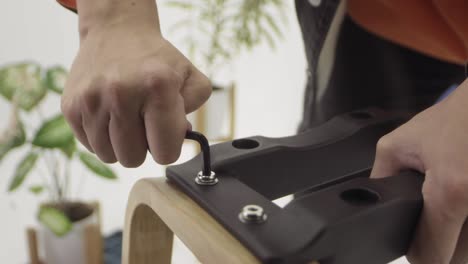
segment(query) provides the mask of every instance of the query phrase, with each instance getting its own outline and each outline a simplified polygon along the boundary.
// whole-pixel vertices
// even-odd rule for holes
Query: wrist
[[[97,28],[115,25],[124,25],[140,27],[149,27],[156,31],[156,33],[160,34],[159,20],[155,0],[98,0],[77,0],[77,7],[79,18],[79,32],[81,40],[85,39],[89,32]]]

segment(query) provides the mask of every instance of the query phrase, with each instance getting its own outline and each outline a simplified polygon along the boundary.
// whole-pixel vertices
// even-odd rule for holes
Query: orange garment
[[[468,61],[468,0],[348,0],[348,12],[355,22],[371,32],[389,40],[431,56],[448,61],[462,64]],[[69,9],[76,11],[76,0],[56,0],[62,5]]]
[[[76,5],[76,0],[57,0],[57,2],[58,2],[63,6],[73,11],[76,11],[77,10]]]
[[[468,60],[468,0],[348,0],[348,11],[353,20],[367,30],[386,39],[428,55],[451,62],[463,64]]]

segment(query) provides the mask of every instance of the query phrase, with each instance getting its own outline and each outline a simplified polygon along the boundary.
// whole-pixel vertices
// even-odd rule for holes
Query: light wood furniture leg
[[[94,225],[94,224],[86,227],[84,231],[84,248],[86,255],[85,254],[87,264],[101,264],[104,262],[103,255],[103,238],[102,238],[99,225]]]
[[[38,249],[37,234],[34,228],[27,228],[27,233],[26,231],[27,236],[27,240],[28,244],[29,255],[30,263],[33,264],[41,264],[41,262],[39,256]]]
[[[245,264],[260,263],[248,250],[207,213],[188,197],[164,178],[155,178],[151,179],[144,179],[137,182],[131,191],[127,207],[123,243],[123,264],[142,264],[157,263],[166,264],[170,263],[172,251],[173,233],[179,237],[184,243],[202,263],[208,264],[212,263],[235,264],[241,263]]]

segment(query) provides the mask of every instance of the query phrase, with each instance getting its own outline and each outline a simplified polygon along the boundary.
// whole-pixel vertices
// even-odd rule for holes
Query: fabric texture
[[[338,114],[368,107],[378,107],[386,109],[394,109],[416,111],[420,111],[429,106],[440,96],[447,87],[462,82],[465,76],[465,67],[440,61],[389,42],[369,33],[356,24],[347,16],[342,24],[337,41],[334,61],[329,80],[323,92],[317,95],[318,83],[318,62],[326,37],[341,0],[314,1],[312,5],[310,0],[296,0],[296,10],[304,41],[306,58],[308,62],[306,87],[304,99],[304,109],[303,120],[299,126],[301,131],[319,124]],[[60,4],[69,9],[76,12],[76,0],[57,0]]]
[[[331,75],[323,94],[318,98],[317,93],[317,63],[328,31],[340,1],[323,1],[319,7],[312,6],[307,0],[296,0],[296,9],[303,36],[306,56],[308,63],[308,77],[304,101],[304,115],[299,130],[302,131],[322,123],[338,114],[370,107],[377,107],[389,110],[420,111],[432,105],[448,86],[462,82],[465,76],[464,67],[455,64],[447,63],[408,49],[371,34],[353,22],[349,16],[344,19],[339,32]]]
[[[311,120],[314,120],[313,113],[316,112],[317,89],[318,85],[317,68],[318,59],[330,27],[337,9],[340,3],[340,0],[329,0],[321,2],[319,5],[313,5],[307,0],[296,0],[295,4],[296,8],[296,11],[304,42],[305,53],[308,64],[307,73],[307,81],[304,98],[303,113],[303,120],[300,126],[301,131],[311,126]]]

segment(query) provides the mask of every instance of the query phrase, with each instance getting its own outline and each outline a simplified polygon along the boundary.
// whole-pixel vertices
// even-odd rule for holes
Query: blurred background
[[[283,35],[281,39],[275,40],[276,48],[272,49],[267,42],[261,43],[248,52],[244,52],[235,57],[224,71],[229,72],[229,77],[224,79],[229,83],[234,81],[236,86],[235,126],[234,137],[241,137],[259,134],[270,136],[282,136],[294,134],[301,116],[303,88],[305,83],[306,69],[301,38],[295,15],[293,1],[285,1],[287,22],[281,24]],[[59,65],[68,70],[79,47],[77,16],[73,13],[66,10],[52,0],[8,0],[3,2],[0,11],[0,66],[23,62],[33,62],[47,68]],[[47,196],[37,196],[30,193],[28,188],[41,180],[41,176],[33,170],[21,187],[11,193],[7,191],[12,176],[18,163],[27,152],[27,147],[11,151],[0,163],[0,259],[2,263],[28,263],[26,236],[26,227],[38,227],[37,214],[39,204],[45,201]],[[138,180],[145,177],[164,177],[164,167],[157,165],[150,156],[139,169],[127,169],[117,164],[110,165],[119,179],[111,182],[96,176],[76,161],[71,163],[71,197],[87,201],[100,201],[102,216],[102,232],[107,235],[123,227],[125,210],[128,194],[133,184]],[[184,28],[172,29],[186,14],[184,10],[158,1],[161,25],[164,36],[176,46],[185,51]],[[59,110],[60,97],[49,94],[40,104],[45,118],[54,116]],[[11,109],[9,101],[0,96],[0,132],[7,128]],[[190,258],[187,252],[176,247],[174,263],[187,263]],[[192,157],[195,153],[194,145],[187,144],[183,149],[181,161]],[[33,127],[39,127],[41,122],[33,115],[27,121]]]
[[[306,65],[300,32],[296,21],[294,1],[284,1],[284,18],[278,25],[282,37],[273,36],[274,49],[268,39],[251,46],[251,50],[237,53],[229,58],[229,63],[220,68],[215,64],[209,71],[217,73],[211,78],[221,85],[235,85],[234,104],[229,111],[234,111],[232,131],[227,137],[245,137],[259,134],[274,137],[286,136],[294,134],[300,121],[306,72]],[[5,0],[0,9],[0,67],[23,62],[36,63],[45,69],[58,66],[68,70],[79,47],[77,16],[73,13],[66,10],[52,0]],[[47,196],[31,194],[30,188],[42,179],[40,173],[33,169],[24,181],[21,188],[8,192],[12,177],[19,162],[30,149],[19,148],[13,150],[0,161],[0,263],[28,263],[26,232],[28,227],[38,228],[39,224],[37,217],[39,205],[47,201]],[[148,156],[146,162],[138,169],[127,169],[115,163],[109,166],[119,179],[111,181],[98,177],[77,159],[72,161],[70,169],[72,176],[69,184],[72,188],[69,197],[87,201],[98,201],[100,206],[103,235],[108,235],[123,228],[126,203],[130,189],[136,181],[145,177],[164,177],[164,167],[158,165]],[[164,36],[189,56],[186,37],[191,29],[179,25],[174,29],[186,15],[186,8],[164,3],[170,1],[158,1],[161,25]],[[23,121],[28,123],[28,127],[39,128],[43,119],[51,118],[59,112],[60,97],[49,93],[41,103],[42,118],[31,114]],[[3,97],[0,97],[0,131],[4,131],[10,125],[11,103]],[[195,263],[189,252],[177,241],[173,263]],[[194,156],[196,150],[194,145],[185,144],[179,163]],[[33,134],[34,130],[26,131]]]

